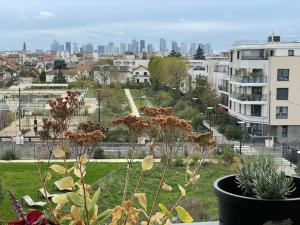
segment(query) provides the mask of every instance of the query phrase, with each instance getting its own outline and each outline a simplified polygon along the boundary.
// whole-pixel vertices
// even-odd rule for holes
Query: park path
[[[140,117],[140,114],[133,99],[133,98],[129,89],[124,89],[125,93],[126,96],[128,100],[130,105],[131,111],[132,112],[131,115],[138,117]]]

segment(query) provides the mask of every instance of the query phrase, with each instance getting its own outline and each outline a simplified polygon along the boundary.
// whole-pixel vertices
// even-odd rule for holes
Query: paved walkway
[[[96,98],[85,98],[85,107],[86,105],[88,109],[88,113],[91,114],[95,112],[98,107],[98,102]]]
[[[129,89],[125,89],[125,94],[128,99],[129,103],[129,104],[131,108],[132,113],[130,113],[134,116],[140,117],[140,114],[136,106],[130,91]]]

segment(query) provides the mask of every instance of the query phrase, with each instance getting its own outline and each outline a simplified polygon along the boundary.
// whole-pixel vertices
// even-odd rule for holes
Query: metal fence
[[[4,154],[11,151],[15,153],[18,159],[44,159],[48,158],[49,153],[49,149],[51,149],[51,143],[47,144],[38,142],[27,142],[21,145],[18,145],[13,142],[2,142],[0,145],[0,160]],[[100,148],[104,150],[104,155],[109,158],[125,158],[128,154],[128,153],[132,148],[132,144],[123,142],[104,142],[94,148],[96,149]],[[177,147],[176,144],[173,148],[178,150],[177,155],[182,156],[188,152],[192,151],[192,147],[191,143],[185,143]],[[143,145],[138,145],[138,150],[137,157],[141,157],[150,151],[146,144],[141,144]],[[66,145],[69,153],[69,158],[75,158],[79,153],[77,148],[71,145]],[[157,142],[156,147],[158,148],[163,145]],[[159,151],[155,153],[157,156],[161,156]]]

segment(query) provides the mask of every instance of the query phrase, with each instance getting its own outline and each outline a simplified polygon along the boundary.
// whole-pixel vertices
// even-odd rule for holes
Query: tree
[[[200,111],[205,112],[208,106],[209,107],[217,107],[218,102],[218,98],[215,92],[210,86],[211,85],[207,82],[206,78],[200,77],[198,77],[195,82],[195,87],[194,89],[189,91],[186,95],[186,99],[190,101],[190,102],[194,102],[194,104],[197,104]],[[195,98],[198,100],[193,100],[193,98]]]
[[[67,83],[67,81],[65,77],[62,72],[63,71],[59,71],[53,78],[52,82],[55,83]]]
[[[67,69],[67,65],[65,61],[66,60],[59,59],[57,60],[55,60],[54,63],[54,70],[65,70]]]
[[[181,53],[179,52],[174,51],[176,50],[172,50],[170,54],[169,53],[169,57],[182,57]]]
[[[199,44],[198,47],[196,51],[196,54],[194,55],[194,59],[199,60],[205,60],[204,52],[202,48],[201,48]]]
[[[171,88],[175,88],[179,90],[180,86],[180,84],[187,76],[187,63],[185,59],[181,57],[152,57],[149,63],[149,69],[151,76],[151,82],[155,90],[156,89],[161,85],[165,85]]]
[[[46,80],[46,72],[44,71],[42,71],[39,76],[40,82],[45,82]]]

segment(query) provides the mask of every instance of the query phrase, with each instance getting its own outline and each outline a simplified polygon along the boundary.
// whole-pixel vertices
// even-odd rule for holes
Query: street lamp
[[[236,123],[240,124],[241,131],[240,140],[240,156],[242,153],[242,140],[244,135],[242,135],[242,126],[245,126],[246,122],[242,121],[239,121]]]
[[[210,123],[210,131],[211,133],[211,128],[212,118],[212,114],[211,116],[213,108],[214,107],[207,107],[208,116]]]

